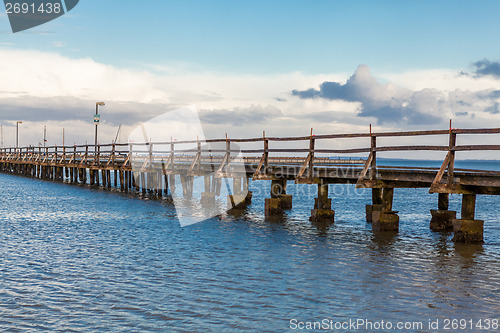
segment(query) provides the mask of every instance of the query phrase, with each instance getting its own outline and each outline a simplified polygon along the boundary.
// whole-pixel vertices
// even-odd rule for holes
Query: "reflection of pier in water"
[[[5,148],[0,151],[0,168],[3,172],[110,189],[115,188],[123,192],[161,198],[175,191],[176,181],[180,180],[184,197],[193,196],[193,178],[202,177],[204,181],[204,191],[201,195],[201,204],[208,206],[215,204],[216,197],[221,195],[222,179],[232,179],[231,192],[228,196],[228,209],[241,209],[251,203],[252,193],[248,191],[250,180],[271,180],[270,197],[265,200],[265,212],[267,216],[279,215],[283,210],[292,209],[292,196],[286,192],[288,180],[300,184],[315,184],[318,188],[318,195],[312,208],[310,220],[316,223],[327,224],[334,222],[334,213],[328,193],[328,186],[332,184],[355,184],[359,187],[372,189],[372,203],[366,206],[366,217],[376,231],[397,231],[399,227],[399,215],[392,208],[394,188],[429,188],[429,193],[439,193],[437,209],[431,211],[430,228],[436,231],[454,231],[455,242],[479,243],[483,241],[483,221],[475,219],[476,195],[500,195],[500,171],[460,169],[455,168],[455,153],[467,151],[500,151],[500,145],[457,145],[457,135],[490,134],[500,134],[500,128],[489,129],[459,129],[405,132],[320,135],[281,138],[264,136],[259,138],[206,140],[97,145],[77,145],[69,147],[37,147]],[[438,168],[387,166],[377,166],[377,154],[397,151],[441,151],[446,153],[442,166]],[[450,143],[445,146],[429,145],[377,146],[377,138],[426,137],[447,135]],[[344,149],[317,148],[319,141],[328,147],[337,146],[335,139],[368,139],[366,148]],[[462,194],[462,209],[460,220],[455,212],[448,209],[449,193]],[[367,159],[328,158],[334,154],[368,154]],[[296,148],[301,142],[308,144],[308,148]]]

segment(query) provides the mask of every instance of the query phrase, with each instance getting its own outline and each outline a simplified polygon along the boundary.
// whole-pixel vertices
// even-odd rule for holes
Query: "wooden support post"
[[[107,177],[106,170],[102,169],[104,170],[101,170],[102,176],[102,186],[105,188],[107,188]]]
[[[159,172],[156,173],[157,181],[157,185],[158,183],[157,190],[157,195],[160,199],[163,195],[163,181],[162,174]]]
[[[461,219],[453,219],[453,228],[454,234],[453,241],[463,243],[483,243],[484,221],[482,220],[475,220],[475,210],[476,194],[463,194],[462,201],[462,212]]]
[[[117,188],[118,186],[118,170],[115,169],[114,172],[114,187]]]
[[[121,190],[125,192],[126,193],[128,193],[129,183],[129,173],[126,171],[122,171],[123,177],[123,186],[121,186]],[[122,181],[122,178],[121,179]]]
[[[138,194],[140,191],[140,183],[139,172],[137,171],[132,173],[134,180],[134,184],[135,190]]]
[[[454,148],[456,144],[456,133],[453,133],[451,127],[451,119],[450,122],[450,134],[449,143],[450,161],[448,167],[448,186],[452,186],[454,182],[454,168],[455,156],[455,152]]]
[[[143,172],[140,173],[141,187],[142,191],[142,195],[145,196],[147,192],[146,177],[145,173]]]
[[[111,189],[112,185],[111,178],[111,172],[110,170],[106,170],[107,186],[108,189]]]
[[[120,190],[123,192],[125,190],[124,173],[122,170],[118,170],[120,181]]]
[[[374,212],[378,211],[378,212],[382,211],[382,188],[372,188],[372,205],[366,205],[366,219],[367,223],[372,223],[374,218],[373,219]],[[377,166],[376,168],[377,154],[376,150],[377,144],[377,138],[372,132],[372,127],[370,123],[370,136],[371,144],[370,153],[372,157],[370,168],[370,180],[377,180]]]

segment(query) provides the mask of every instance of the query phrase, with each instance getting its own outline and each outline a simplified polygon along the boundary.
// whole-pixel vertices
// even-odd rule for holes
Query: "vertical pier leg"
[[[227,202],[227,209],[244,209],[248,204],[252,200],[247,200],[247,194],[244,190],[246,182],[242,178],[238,177],[233,179],[233,195],[228,195]]]
[[[372,204],[370,205],[366,205],[366,219],[367,223],[372,223],[373,221],[373,212],[376,211],[381,211],[382,209],[382,189],[380,188],[372,188]]]
[[[125,190],[124,173],[122,170],[118,170],[120,181],[120,190],[123,192]]]
[[[334,223],[334,216],[335,212],[331,209],[332,199],[328,198],[328,184],[318,184],[318,198],[315,199],[314,209],[311,210],[311,214],[310,221],[315,222],[321,222]]]
[[[453,230],[453,225],[452,220],[456,218],[456,212],[448,210],[449,206],[449,193],[438,193],[438,210],[431,210],[431,215],[432,217],[430,223],[430,229],[434,231],[449,231]]]
[[[193,177],[181,174],[180,176],[181,180],[182,190],[183,188],[183,193],[184,197],[189,198],[193,197],[192,196],[193,186]]]
[[[475,212],[476,194],[463,194],[462,201],[461,219],[453,219],[452,221],[454,234],[453,241],[463,243],[483,243],[484,220],[475,220]]]
[[[166,197],[168,194],[169,183],[168,180],[168,175],[165,174],[163,175],[164,179],[164,193]]]
[[[132,174],[134,178],[134,186],[137,193],[141,192],[140,191],[140,179],[138,173],[139,172],[133,172]]]
[[[283,178],[279,179],[271,180],[271,198],[265,198],[265,214],[268,215],[281,214],[284,209],[292,209],[292,195],[286,194],[286,190],[287,180]]]
[[[142,195],[145,196],[147,192],[146,186],[147,188],[146,181],[146,177],[144,172],[141,172],[140,175],[141,185]]]
[[[111,178],[111,171],[109,170],[106,171],[107,184],[107,188],[110,189],[111,189],[112,185]]]
[[[128,193],[129,175],[130,174],[126,171],[121,171],[121,172],[123,175],[121,179],[122,181],[123,179],[123,186],[121,186],[121,190],[125,192],[126,193]]]
[[[103,169],[101,172],[102,174],[102,186],[105,188],[107,188],[107,184],[108,180],[107,179],[107,175],[106,170]]]
[[[212,187],[211,176],[209,175],[204,175],[204,192],[201,193],[201,198],[200,203],[203,205],[209,206],[211,205],[215,205],[216,201],[216,199],[215,192],[211,191]]]
[[[394,190],[394,188],[383,188],[382,193],[382,211],[372,211],[372,227],[373,231],[399,231],[399,216],[397,215],[398,211],[393,211],[392,209]]]
[[[244,181],[243,179],[243,193],[246,193],[245,202],[246,205],[250,205],[251,203],[252,198],[253,194],[249,189],[249,184],[250,180],[248,177],[245,177]]]
[[[175,174],[171,174],[169,175],[169,179],[170,193],[173,194],[174,194],[176,190],[176,183]]]

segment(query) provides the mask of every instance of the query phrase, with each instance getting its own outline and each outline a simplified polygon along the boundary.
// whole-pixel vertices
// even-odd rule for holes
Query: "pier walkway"
[[[184,197],[190,197],[193,193],[193,178],[203,177],[205,186],[201,198],[201,204],[214,204],[217,196],[221,194],[222,179],[232,179],[232,194],[228,195],[228,205],[230,209],[241,209],[251,203],[252,193],[248,191],[249,180],[271,181],[271,193],[265,201],[265,215],[281,214],[284,210],[292,208],[292,196],[286,192],[288,180],[299,184],[313,184],[318,187],[318,195],[312,208],[310,220],[316,223],[333,223],[335,214],[328,193],[328,184],[354,184],[359,188],[372,188],[372,202],[366,205],[366,218],[375,231],[397,231],[399,227],[399,215],[392,207],[394,190],[398,188],[428,188],[430,193],[438,193],[437,209],[431,211],[430,229],[437,231],[453,230],[455,242],[479,243],[483,241],[483,221],[475,218],[476,195],[500,195],[500,171],[460,169],[454,167],[456,152],[486,151],[500,151],[500,145],[457,145],[457,136],[479,136],[500,134],[500,128],[484,129],[458,129],[423,131],[317,135],[298,137],[265,137],[242,139],[225,139],[117,144],[6,148],[0,149],[0,171],[30,177],[107,188],[159,198],[166,196],[175,189],[176,182],[180,181]],[[445,155],[440,168],[377,165],[377,156],[386,152],[413,152],[417,151],[437,151]],[[402,138],[412,138],[415,142],[422,138],[442,138],[446,136],[447,145],[377,145],[377,139],[390,139],[397,143]],[[457,218],[457,212],[449,210],[448,201],[451,193],[462,195],[461,217]],[[334,149],[330,147],[343,147],[338,143],[349,139],[367,142],[364,148]],[[332,158],[332,156],[362,155],[362,158]]]

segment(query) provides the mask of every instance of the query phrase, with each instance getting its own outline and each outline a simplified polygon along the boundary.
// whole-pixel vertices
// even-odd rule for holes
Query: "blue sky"
[[[360,64],[369,64],[373,69],[399,71],[422,68],[463,68],[482,58],[499,58],[498,41],[500,2],[496,1],[245,1],[177,1],[154,0],[144,1],[84,0],[67,16],[23,33],[11,34],[6,17],[1,18],[2,43],[12,43],[14,48],[54,51],[69,57],[91,57],[97,61],[118,66],[131,67],[143,64],[185,64],[211,70],[252,73],[301,71],[313,73],[352,71]],[[63,46],[56,49],[54,45]]]
[[[21,144],[39,143],[44,127],[48,128],[49,142],[60,143],[60,134],[65,127],[67,140],[76,142],[93,141],[92,115],[97,101],[105,101],[100,126],[103,141],[112,141],[120,124],[124,133],[132,131],[138,124],[173,109],[195,104],[209,131],[242,137],[260,135],[264,129],[271,135],[304,135],[314,126],[316,133],[365,132],[371,123],[378,130],[424,129],[447,128],[450,118],[456,127],[500,127],[500,45],[498,41],[500,1],[280,1],[174,1],[82,0],[71,12],[53,21],[24,32],[12,34],[4,9],[0,12],[0,122],[4,127],[7,144],[12,144],[16,120],[23,120]]]

